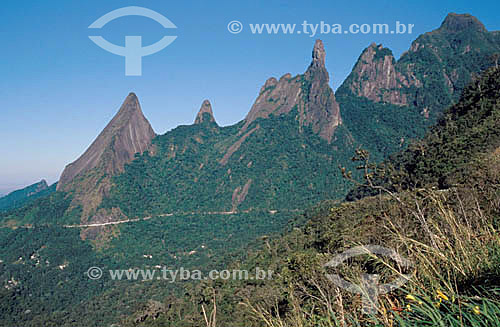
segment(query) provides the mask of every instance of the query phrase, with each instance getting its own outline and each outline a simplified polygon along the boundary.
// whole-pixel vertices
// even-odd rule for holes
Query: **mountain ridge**
[[[0,211],[10,210],[16,208],[20,207],[42,196],[48,195],[55,190],[56,183],[49,187],[45,179],[42,179],[41,181],[30,185],[18,190],[13,191],[1,197],[0,198]]]
[[[68,185],[78,176],[92,169],[101,167],[107,173],[111,175],[123,170],[124,165],[132,160],[136,153],[141,153],[147,149],[153,137],[156,136],[151,126],[143,114],[137,97],[134,93],[130,93],[125,100],[117,113],[82,155],[75,161],[67,165],[61,175],[57,190],[68,190]]]
[[[352,71],[337,90],[335,94],[340,107],[345,125],[362,147],[369,150],[374,160],[380,160],[392,153],[397,152],[409,144],[409,140],[423,137],[429,126],[437,122],[445,109],[458,101],[460,95],[468,83],[477,75],[493,65],[498,65],[498,54],[500,54],[500,39],[497,32],[488,32],[480,21],[472,15],[450,13],[436,29],[419,35],[411,44],[408,50],[401,55],[397,60],[389,48],[373,43],[363,50],[355,64]]]
[[[433,110],[426,119],[417,106],[403,106],[332,91],[328,84],[328,72],[323,68],[326,55],[321,42],[315,42],[311,63],[303,74],[293,77],[289,74],[267,80],[256,100],[256,115],[230,126],[217,126],[210,103],[204,101],[192,125],[180,125],[162,135],[152,135],[149,145],[140,153],[129,154],[134,150],[133,142],[122,144],[112,136],[125,137],[114,129],[104,135],[102,151],[89,151],[96,154],[96,161],[82,161],[81,170],[71,168],[60,190],[0,216],[0,276],[2,281],[0,310],[10,325],[38,326],[46,324],[74,326],[129,325],[119,320],[137,310],[130,325],[195,325],[204,325],[199,305],[211,306],[212,291],[207,295],[207,285],[217,287],[221,284],[204,282],[176,293],[164,281],[143,283],[114,282],[105,276],[100,280],[91,280],[84,274],[90,267],[99,267],[106,272],[113,269],[151,269],[157,265],[193,269],[227,268],[226,264],[268,267],[280,272],[277,276],[306,282],[295,298],[302,300],[305,289],[315,295],[317,288],[309,288],[312,263],[346,246],[346,236],[356,236],[357,243],[377,240],[371,236],[392,228],[377,224],[401,212],[401,223],[405,225],[411,215],[401,210],[384,210],[385,199],[368,198],[359,203],[338,203],[352,187],[341,175],[339,165],[356,174],[358,163],[351,160],[356,147],[368,145],[374,149],[370,158],[378,163],[391,151],[405,149],[409,138],[420,136],[433,116]],[[462,167],[470,144],[475,146],[498,130],[498,119],[488,119],[486,124],[477,124],[475,118],[487,116],[492,105],[498,106],[498,72],[490,78],[496,82],[476,85],[488,94],[469,92],[466,105],[457,106],[445,121],[451,132],[431,135],[433,140],[452,140],[444,147],[429,146],[422,151],[417,145],[409,149],[418,156],[407,164],[423,170],[450,172],[450,163]],[[245,308],[230,301],[241,295],[251,294],[258,305],[269,306],[270,313],[287,314],[293,306],[287,292],[280,293],[284,286],[279,279],[266,285],[256,281],[245,281],[242,289],[231,281],[223,292],[228,297],[217,303],[218,326],[250,326],[249,313],[238,315]],[[369,60],[380,61],[381,65],[372,71],[375,79],[387,72],[397,79],[398,70],[384,47],[371,45]],[[268,237],[283,231],[288,225],[292,232],[276,251]],[[148,317],[151,298],[164,300],[165,305]],[[432,64],[432,69],[438,69],[440,91],[449,90],[440,66]],[[264,249],[253,256],[253,247],[247,245],[262,240]],[[479,115],[462,116],[464,108],[478,109]],[[324,200],[328,201],[298,217],[291,217]],[[416,56],[404,63],[410,66],[427,57]],[[498,190],[493,188],[484,193],[495,201]],[[298,227],[312,215],[314,219],[302,231]],[[465,65],[464,72],[457,75],[457,86],[469,70]],[[306,303],[307,315],[320,307]],[[121,146],[126,146],[126,155],[120,156],[115,151]],[[448,93],[429,93],[428,98],[444,95],[449,100]],[[416,50],[429,49],[425,43],[419,43]],[[383,84],[392,89],[392,80],[384,80]],[[465,49],[450,53],[451,59]],[[416,92],[415,97],[425,98],[425,94]],[[422,228],[411,227],[411,231],[421,232]],[[461,115],[462,119],[454,121],[453,115]],[[465,203],[475,210],[476,203]],[[247,255],[251,260],[240,261]],[[291,248],[296,254],[288,255]],[[291,218],[297,220],[287,225]]]
[[[500,51],[500,42],[494,38],[495,33],[487,31],[483,24],[475,17],[469,14],[461,14],[449,13],[438,28],[420,35],[411,44],[410,48],[402,54],[396,61],[391,50],[380,45],[377,46],[373,43],[363,51],[352,71],[336,92],[344,95],[350,92],[356,96],[365,97],[373,101],[415,107],[427,118],[431,115],[435,118],[447,106],[458,99],[461,91],[470,80],[473,73],[478,73],[492,63],[490,56]],[[432,93],[433,88],[443,91],[446,101],[442,103],[421,98],[420,92]],[[388,81],[384,78],[388,75],[392,76]]]
[[[329,143],[332,141],[333,135],[336,127],[342,123],[339,106],[335,99],[335,95],[329,85],[329,75],[325,67],[325,62],[326,54],[322,40],[316,40],[312,53],[312,59],[311,63],[304,74],[293,77],[289,73],[284,75],[278,80],[273,77],[269,78],[262,87],[257,98],[251,108],[245,119],[245,123],[241,130],[243,133],[258,118],[265,118],[271,115],[279,115],[288,113],[295,108],[298,112],[298,119],[301,127],[308,125],[312,126],[313,130]]]
[[[204,99],[192,125],[180,126],[162,135],[155,135],[142,113],[137,96],[131,92],[118,112],[80,158],[67,166],[62,174],[58,191],[70,192],[72,200],[67,212],[76,212],[81,209],[81,225],[97,225],[140,216],[139,210],[147,212],[155,207],[154,213],[175,212],[182,208],[222,211],[248,210],[265,194],[280,194],[277,198],[282,198],[288,188],[296,189],[298,184],[306,183],[306,177],[296,178],[296,174],[288,168],[278,170],[282,167],[304,166],[317,176],[310,164],[305,162],[305,157],[291,161],[289,153],[300,151],[312,156],[337,162],[342,158],[347,158],[347,149],[352,147],[348,132],[342,128],[339,108],[333,91],[328,84],[329,76],[325,66],[326,53],[322,41],[317,39],[313,47],[311,62],[305,73],[294,78],[287,74],[273,85],[273,78],[269,79],[245,119],[231,126],[219,127],[215,120],[210,102]],[[339,196],[340,188],[334,186],[328,193],[324,189],[329,182],[321,181],[315,176],[304,194],[304,198],[323,198],[327,194]],[[157,196],[136,202],[143,197],[134,192],[135,188],[146,189]],[[144,176],[135,172],[131,175],[131,166],[147,165],[140,170],[154,169]],[[323,170],[336,182],[340,176],[334,166]],[[254,152],[266,152],[272,163],[260,162]],[[278,204],[269,199],[258,205],[259,209],[265,202],[274,209],[283,207],[284,203]],[[273,191],[282,176],[288,184],[283,190]],[[193,202],[193,193],[202,198],[209,197],[203,205]],[[130,183],[140,182],[125,189],[116,183]],[[178,198],[176,206],[164,196]],[[139,147],[135,147],[133,135],[138,135]],[[322,195],[307,195],[316,193],[316,188],[320,188]],[[131,127],[140,130],[136,133],[129,133]],[[151,192],[150,187],[158,187],[158,192]],[[289,147],[278,147],[285,143],[290,143]],[[246,178],[245,171],[254,177]],[[135,209],[130,208],[130,203],[135,203]],[[83,230],[82,237],[87,237],[87,233]],[[179,203],[181,197],[185,203]],[[214,191],[216,197],[210,196]]]

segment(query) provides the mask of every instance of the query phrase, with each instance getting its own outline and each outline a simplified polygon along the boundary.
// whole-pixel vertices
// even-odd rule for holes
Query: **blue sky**
[[[337,88],[350,71],[362,50],[372,42],[380,43],[392,49],[398,58],[418,35],[438,27],[448,12],[471,13],[480,19],[490,31],[500,29],[498,1],[483,1],[474,3],[470,1],[335,1],[331,0],[303,1],[130,1],[126,0],[86,1],[16,1],[4,0],[0,13],[0,37],[3,47],[0,56],[0,94],[2,99],[0,129],[0,192],[6,192],[45,178],[51,183],[57,180],[65,165],[77,158],[111,119],[128,93],[132,91],[138,95],[144,112],[157,133],[162,134],[180,124],[191,124],[204,98],[211,100],[216,119],[220,125],[233,124],[244,118],[256,97],[261,86],[268,77],[302,73],[309,63],[314,40],[319,37],[324,41],[332,87]],[[247,24],[266,23],[300,24],[305,20],[311,23],[348,24],[396,23],[415,24],[413,34],[383,35],[323,35],[312,38],[307,35],[253,35]],[[100,34],[112,43],[123,45],[125,35],[141,35],[146,46],[157,41],[166,34],[179,36],[167,49],[142,59],[142,76],[124,76],[124,58],[108,53],[89,40],[88,36]],[[125,17],[114,20],[96,32],[88,29],[89,25],[104,14],[115,9],[132,5],[150,8],[170,19],[178,28],[166,30],[157,23],[145,17]],[[243,22],[243,31],[237,35],[229,33],[226,26],[232,19]]]

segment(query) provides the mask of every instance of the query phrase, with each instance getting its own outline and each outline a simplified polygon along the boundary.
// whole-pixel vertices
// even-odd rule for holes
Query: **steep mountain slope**
[[[0,211],[8,210],[20,207],[40,197],[42,197],[54,192],[57,184],[54,184],[49,187],[44,179],[39,182],[31,185],[30,185],[22,189],[14,191],[0,198]]]
[[[200,124],[206,122],[206,121],[211,122],[215,122],[215,118],[214,118],[212,109],[211,104],[208,100],[204,100],[200,109],[195,119],[194,124]]]
[[[125,100],[119,111],[80,158],[65,167],[58,184],[57,190],[68,190],[72,187],[70,184],[77,176],[82,175],[93,169],[102,169],[104,173],[111,175],[123,170],[124,164],[133,160],[135,153],[141,153],[146,150],[155,134],[149,123],[143,115],[137,97],[134,93],[130,93]]]
[[[162,299],[165,294],[183,294],[189,298],[179,311],[172,305],[178,300],[170,297],[160,313],[163,318],[145,323],[172,325],[203,325],[199,304],[210,304],[204,282],[187,293],[177,293],[162,281],[113,283],[107,275],[98,281],[89,280],[84,274],[90,266],[97,266],[104,270],[162,267],[193,269],[225,268],[228,260],[245,256],[243,247],[262,236],[282,231],[289,218],[321,200],[342,198],[351,185],[341,177],[338,167],[356,168],[350,159],[359,143],[374,147],[375,159],[382,159],[385,154],[406,145],[406,138],[420,135],[427,122],[414,107],[397,104],[398,98],[391,92],[386,98],[396,104],[358,96],[349,99],[340,94],[336,98],[328,84],[328,74],[324,66],[325,55],[322,42],[314,45],[312,63],[304,74],[271,79],[266,82],[246,119],[232,126],[221,127],[216,122],[209,101],[204,101],[193,125],[177,127],[163,135],[155,136],[143,115],[136,97],[130,94],[118,114],[82,156],[65,170],[59,190],[22,207],[0,214],[0,280],[3,284],[0,311],[10,325],[37,326],[42,325],[103,326],[118,322],[123,315],[129,315],[150,299]],[[379,207],[388,202],[368,198],[360,204],[344,204],[339,208],[331,201],[319,208],[308,228],[284,238],[278,250],[261,251],[244,266],[270,266],[292,281],[309,277],[310,258],[317,254],[335,250],[346,241],[381,240],[374,235],[388,227],[376,224],[383,218],[394,213],[402,214],[398,206],[392,211]],[[479,146],[495,135],[494,109],[498,77],[478,87],[489,90],[484,96],[471,92],[470,104],[457,111],[458,118],[449,120],[449,132],[439,135],[443,139],[424,151],[433,153],[427,161],[419,157],[412,163],[419,167],[436,161],[444,171],[467,166],[466,152],[480,156]],[[229,286],[224,291],[224,303],[220,305],[221,324],[248,326],[250,315],[234,305],[246,295],[286,314],[293,304],[281,287],[291,285],[280,279],[272,285],[253,282]],[[448,150],[443,159],[450,160],[448,167],[439,158],[440,146]],[[494,186],[488,184],[485,194],[494,200]],[[449,139],[459,140],[459,157],[453,157],[456,144]],[[419,232],[423,229],[412,221],[411,230]],[[465,140],[457,137],[459,131],[464,131]],[[472,108],[467,115],[461,115],[465,108]],[[389,81],[385,85],[390,88],[398,86]],[[298,251],[290,256],[290,247]],[[306,306],[312,312],[317,306]]]
[[[129,95],[117,114],[80,158],[66,167],[57,188],[58,194],[29,206],[4,215],[9,224],[56,222],[75,224],[79,214],[81,224],[96,224],[157,214],[195,212],[234,212],[256,210],[299,210],[322,199],[334,197],[341,198],[347,190],[337,167],[348,161],[354,148],[354,142],[341,123],[339,108],[332,90],[328,84],[329,77],[325,67],[326,54],[322,42],[318,40],[314,45],[311,64],[303,75],[292,77],[288,74],[274,84],[275,79],[268,79],[246,118],[233,126],[219,127],[215,121],[210,102],[204,101],[192,125],[178,127],[164,135],[155,137],[149,124],[143,115],[137,97],[133,94]],[[58,210],[41,210],[37,206],[48,202]],[[39,214],[43,212],[50,213],[50,217]],[[84,230],[82,237],[88,236]]]
[[[364,50],[354,67],[352,72],[336,92],[346,126],[352,132],[354,137],[375,155],[395,152],[411,138],[422,136],[426,126],[433,125],[445,108],[458,100],[462,91],[474,75],[494,64],[494,55],[500,53],[500,43],[496,32],[488,32],[482,23],[471,15],[450,13],[438,29],[419,36],[412,44],[409,50],[396,61],[391,51],[381,45],[372,44]],[[359,123],[359,116],[365,117],[361,127]],[[374,139],[378,141],[376,145],[370,141]]]
[[[326,54],[323,44],[321,40],[317,40],[314,46],[312,56],[313,60],[305,73],[292,78],[291,74],[286,74],[278,80],[273,77],[267,80],[261,89],[258,97],[245,119],[245,123],[240,133],[245,131],[257,118],[266,118],[272,115],[278,116],[289,113],[293,110],[297,111],[297,119],[301,128],[304,126],[311,126],[313,131],[329,142],[331,142],[336,127],[341,124],[340,111],[333,92],[329,86],[329,75],[325,67],[325,62]]]
[[[392,156],[388,162],[382,163],[379,167],[379,171],[374,174],[372,178],[374,184],[396,187],[403,190],[427,186],[431,186],[443,189],[451,187],[459,183],[469,171],[472,158],[476,158],[482,153],[490,153],[499,147],[500,139],[500,91],[498,87],[500,75],[498,69],[492,68],[483,74],[481,78],[475,80],[465,89],[459,102],[448,109],[433,128],[428,132],[425,138],[414,143],[405,150]],[[348,194],[348,200],[358,199],[368,195],[379,193],[366,187],[357,187]],[[392,178],[387,178],[389,173]]]
[[[118,112],[81,157],[65,168],[58,183],[57,190],[71,193],[73,199],[69,211],[81,205],[82,211],[81,221],[100,221],[103,214],[99,214],[95,211],[111,187],[110,177],[123,171],[125,164],[131,162],[136,154],[144,152],[149,146],[155,134],[149,123],[143,114],[137,97],[134,93],[130,93],[123,103]]]
[[[263,235],[281,231],[293,214],[323,198],[341,198],[347,190],[338,169],[339,165],[348,160],[354,148],[348,132],[342,126],[324,65],[324,51],[318,41],[313,52],[313,62],[306,74],[297,76],[292,84],[300,89],[295,102],[284,112],[271,112],[261,117],[248,118],[233,126],[221,127],[215,121],[210,103],[204,100],[193,125],[178,127],[164,135],[154,137],[149,145],[131,161],[134,142],[127,136],[143,121],[134,95],[129,96],[117,115],[79,160],[68,166],[64,173],[62,186],[52,195],[35,200],[32,204],[0,214],[1,240],[6,245],[0,253],[0,277],[5,286],[2,296],[10,300],[0,310],[9,316],[8,322],[37,327],[40,321],[52,321],[58,325],[102,326],[117,320],[119,315],[130,315],[144,299],[153,294],[157,297],[176,291],[174,286],[161,281],[129,287],[126,282],[112,282],[108,276],[94,283],[83,274],[91,266],[99,266],[102,270],[160,266],[199,269],[221,268],[228,259],[245,254],[237,251]],[[65,302],[68,294],[57,281],[65,281],[73,274],[80,276],[65,284],[77,293]],[[119,292],[130,294],[126,300],[110,305]],[[113,225],[90,226],[88,225],[135,219],[131,222]],[[50,288],[58,293],[52,302],[46,299]],[[22,250],[14,251],[8,244],[17,245],[26,242]],[[39,292],[31,293],[26,289],[38,284]],[[8,313],[12,304],[20,310]],[[29,306],[38,307],[28,315]],[[291,92],[284,90],[282,101]],[[136,132],[131,135],[150,135]],[[59,249],[69,249],[66,254]]]
[[[214,120],[210,102],[204,101],[193,126],[181,126],[154,139],[152,149],[127,165],[124,172],[113,179],[115,185],[101,207],[108,211],[118,207],[126,216],[136,216],[174,212],[207,211],[232,212],[259,209],[300,209],[324,198],[338,197],[346,191],[338,169],[339,164],[348,161],[355,146],[349,134],[341,124],[339,108],[332,90],[328,84],[329,77],[324,65],[326,56],[322,42],[318,40],[314,46],[311,63],[305,74],[292,77],[289,73],[277,81],[274,77],[267,80],[246,118],[235,126],[219,127]]]
[[[205,308],[217,308],[217,326],[433,326],[439,323],[448,326],[479,325],[496,327],[500,314],[500,295],[497,290],[500,282],[500,238],[498,234],[500,223],[500,91],[500,71],[497,67],[486,72],[469,86],[458,103],[446,110],[444,118],[421,142],[422,152],[416,155],[409,150],[402,153],[403,158],[410,152],[413,161],[410,166],[393,165],[404,170],[414,168],[415,176],[426,177],[426,182],[391,196],[386,194],[353,202],[326,201],[306,213],[305,217],[309,221],[302,227],[290,226],[290,231],[272,241],[266,240],[261,250],[251,254],[247,260],[234,262],[230,269],[242,269],[252,272],[257,268],[273,270],[275,278],[268,280],[215,281],[186,285],[185,297],[179,299],[165,298],[168,305],[158,312],[155,319],[148,318],[141,326],[185,326],[202,325],[206,321],[202,313]],[[412,273],[401,270],[401,266],[372,254],[351,259],[334,271],[356,284],[361,273],[378,274],[381,283],[392,281],[401,273],[410,273],[411,281],[399,289],[379,298],[381,309],[373,316],[360,314],[361,296],[344,291],[326,277],[328,271],[323,265],[341,252],[361,244],[374,244],[393,249],[413,263]],[[453,188],[448,191],[437,191],[433,186],[439,183],[440,176],[454,176],[458,169],[462,171]],[[133,319],[128,319],[124,326],[139,326]]]

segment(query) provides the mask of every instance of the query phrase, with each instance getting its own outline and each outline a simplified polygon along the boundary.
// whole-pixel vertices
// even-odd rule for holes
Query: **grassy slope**
[[[326,201],[308,214],[309,221],[304,228],[297,228],[272,242],[243,262],[234,263],[234,267],[250,269],[257,266],[275,270],[275,278],[271,281],[208,282],[190,286],[183,299],[173,300],[156,321],[148,320],[144,326],[178,326],[207,325],[201,313],[202,306],[209,311],[213,306],[213,293],[217,307],[217,326],[341,326],[343,321],[349,326],[432,326],[438,324],[445,326],[496,326],[500,318],[500,238],[497,231],[500,226],[500,142],[498,138],[500,101],[500,69],[489,71],[467,89],[459,104],[449,109],[445,117],[420,144],[424,148],[425,156],[411,150],[401,155],[414,164],[411,169],[400,163],[391,174],[399,181],[403,178],[421,178],[417,189],[408,182],[404,190],[395,185],[393,190],[400,193],[365,198],[359,201],[339,204]],[[359,244],[379,244],[393,248],[413,262],[412,280],[402,289],[380,299],[381,309],[375,318],[361,315],[359,298],[338,289],[326,278],[322,265],[339,252]],[[341,275],[356,278],[361,271],[380,274],[383,281],[402,272],[391,262],[364,256],[340,270]],[[453,181],[451,189],[439,190],[434,187],[442,179]]]

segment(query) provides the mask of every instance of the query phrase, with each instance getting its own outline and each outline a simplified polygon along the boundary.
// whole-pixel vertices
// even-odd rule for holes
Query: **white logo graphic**
[[[178,36],[165,36],[157,42],[148,46],[142,47],[142,36],[125,36],[125,46],[123,47],[110,43],[101,36],[88,36],[92,41],[100,47],[111,53],[125,57],[125,76],[142,76],[142,57],[150,55],[160,51],[173,42]],[[88,27],[94,29],[99,29],[111,21],[118,18],[126,16],[143,16],[154,20],[160,24],[165,28],[177,28],[169,19],[154,11],[146,8],[134,6],[130,6],[114,10],[102,16]]]
[[[352,293],[361,294],[363,306],[363,312],[367,314],[372,314],[376,313],[378,305],[378,296],[389,293],[405,284],[410,279],[410,275],[402,274],[391,283],[379,285],[379,275],[375,274],[363,274],[361,277],[362,280],[361,285],[352,284],[336,274],[326,274],[327,278],[338,286]],[[409,269],[411,265],[410,261],[400,256],[395,250],[376,245],[367,245],[365,246],[358,246],[343,252],[324,265],[324,267],[337,267],[346,260],[352,257],[359,256],[365,254],[371,255],[376,254],[388,257],[395,261],[401,268]]]
[[[103,274],[102,270],[98,267],[90,267],[87,271],[87,273],[86,273],[89,279],[96,280],[101,278]]]
[[[243,27],[242,23],[236,20],[232,20],[234,21],[229,22],[227,26],[228,31],[233,34],[237,34],[241,32],[243,28]]]

